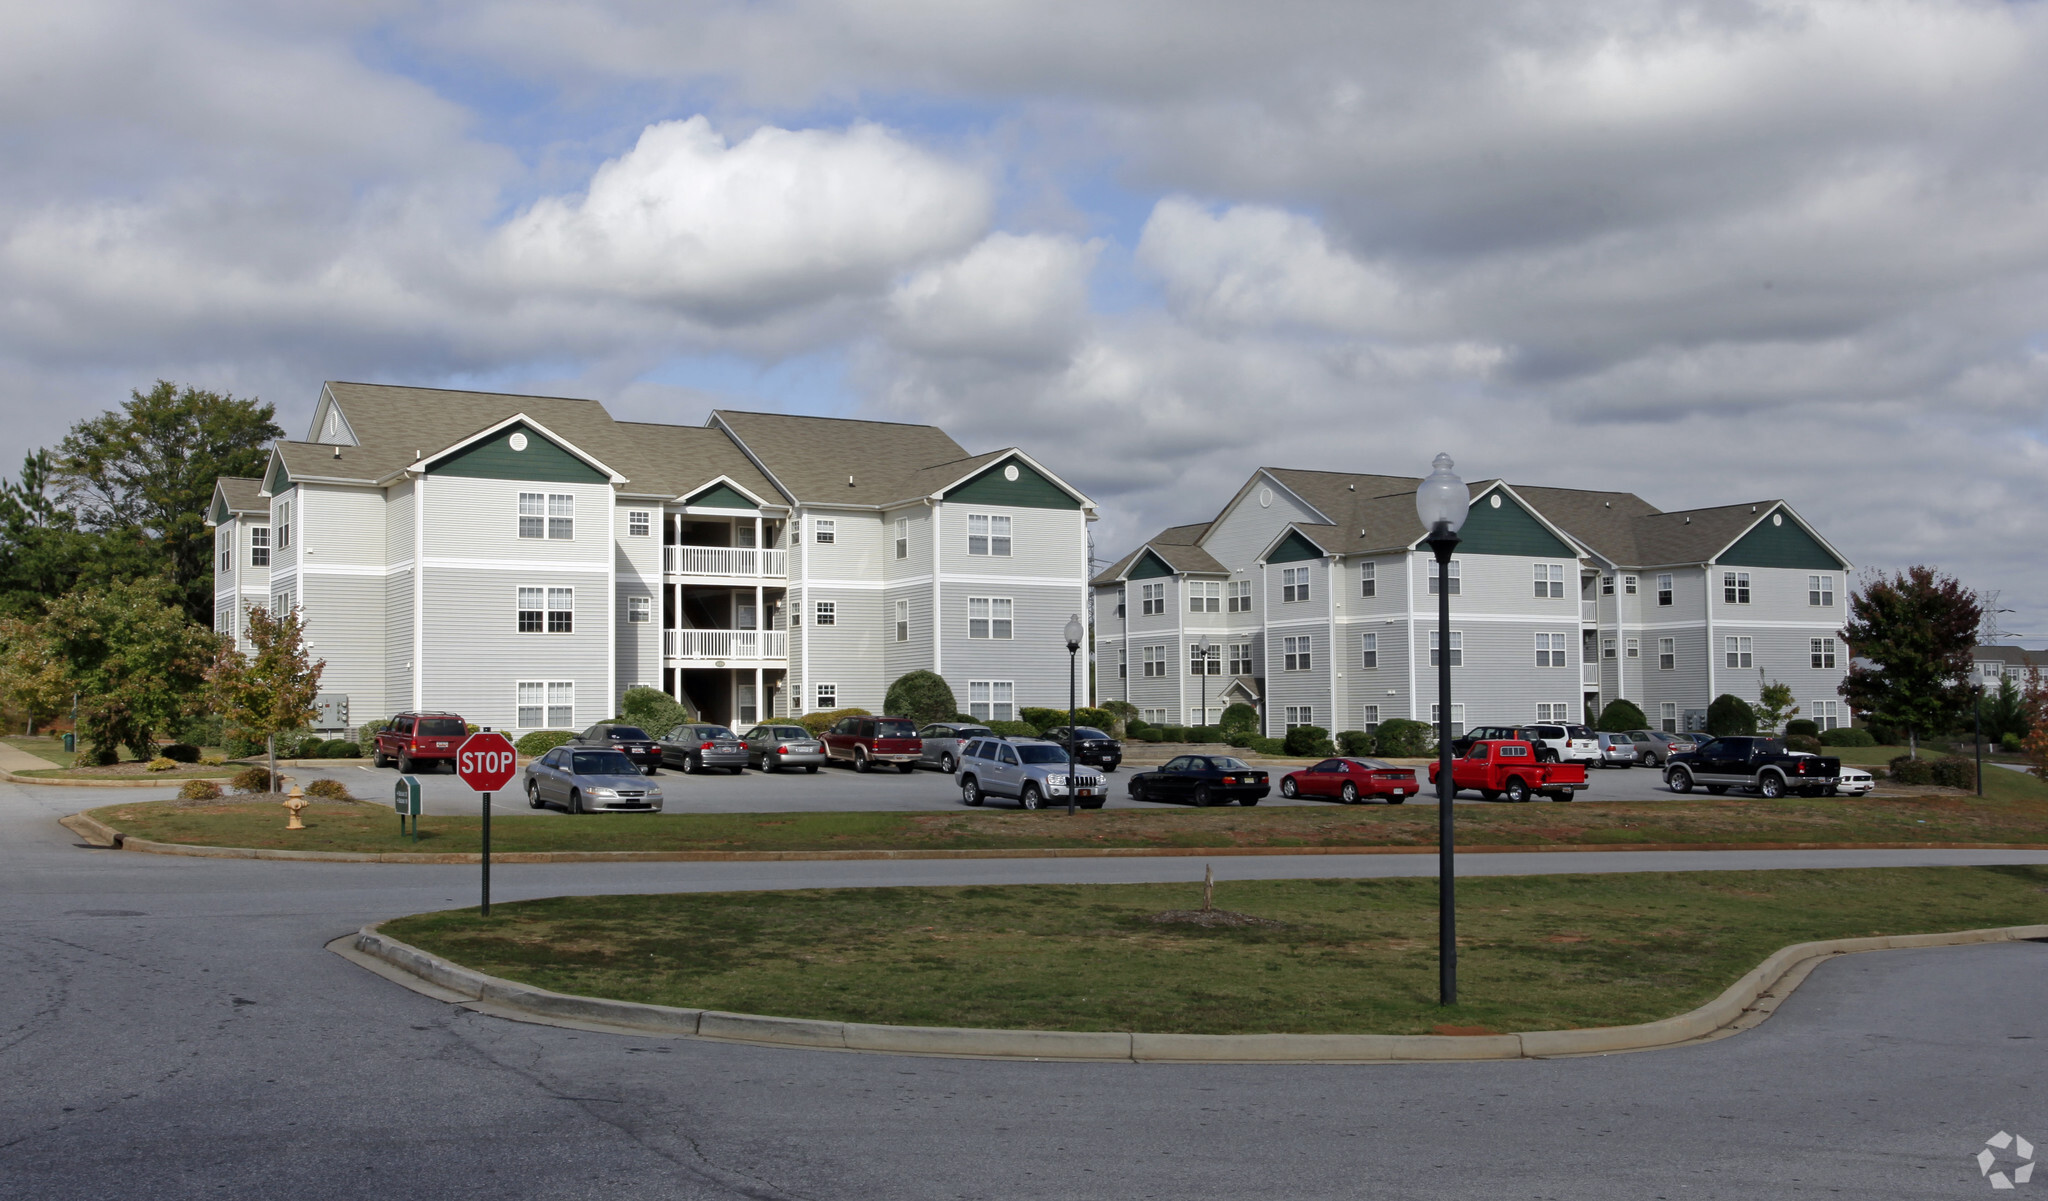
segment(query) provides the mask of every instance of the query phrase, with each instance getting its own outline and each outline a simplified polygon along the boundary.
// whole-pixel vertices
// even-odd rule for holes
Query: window
[[[1141,648],[1142,675],[1148,677],[1167,676],[1166,649],[1165,645],[1154,645]]]
[[[1822,731],[1841,727],[1845,724],[1842,717],[1841,702],[1831,699],[1810,701],[1808,712],[1812,714],[1812,718]]]
[[[1537,703],[1536,708],[1536,721],[1543,723],[1565,723],[1570,720],[1567,703]]]
[[[1361,635],[1361,668],[1366,669],[1377,669],[1377,633],[1366,633]]]
[[[1665,702],[1660,705],[1660,727],[1663,732],[1672,733],[1677,733],[1677,724],[1676,702]]]
[[[516,727],[526,729],[554,728],[565,729],[575,726],[574,681],[518,681],[516,685]]]
[[[1658,638],[1658,647],[1659,669],[1664,670],[1675,670],[1675,639],[1670,637]]]
[[[1284,669],[1290,671],[1306,671],[1312,669],[1312,641],[1310,636],[1292,636],[1283,638],[1284,656]]]
[[[814,605],[814,624],[818,626],[836,626],[836,602],[824,601],[817,601]]]
[[[1837,666],[1836,645],[1832,638],[1810,639],[1810,651],[1811,667],[1815,669],[1833,669]]]
[[[567,587],[547,587],[546,633],[573,633],[574,607],[574,589]],[[527,593],[538,590],[521,588],[521,598],[524,605]],[[522,613],[522,629],[525,617]]]
[[[1602,639],[1602,658],[1608,660],[1617,659],[1617,640],[1611,637]]]
[[[814,686],[815,702],[813,711],[830,711],[838,708],[836,683],[820,683]]]
[[[1724,650],[1727,668],[1748,668],[1754,666],[1753,657],[1753,637],[1735,637],[1731,636],[1724,639]]]
[[[572,540],[574,536],[574,496],[570,494],[550,494],[522,492],[518,494],[518,533],[521,538],[560,540]]]
[[[287,548],[291,545],[291,501],[282,501],[277,504],[274,525],[277,535],[275,545],[279,550]]]
[[[836,542],[836,519],[813,518],[812,523],[814,542],[821,544],[832,544]]]
[[[1673,576],[1669,573],[1662,573],[1657,576],[1657,605],[1662,606],[1672,606],[1674,602],[1673,597]]]
[[[274,616],[281,616],[291,611],[294,607],[294,592],[289,589],[271,593],[270,613]]]
[[[1367,733],[1376,733],[1380,723],[1380,706],[1376,704],[1363,705],[1361,729]]]
[[[1164,707],[1154,709],[1140,709],[1140,719],[1148,724],[1164,724],[1168,719],[1168,711]]]
[[[1834,592],[1834,578],[1830,575],[1809,575],[1809,605],[1819,607],[1832,607]]]
[[[651,527],[650,512],[638,510],[628,510],[628,535],[635,537],[647,537],[650,533]]]
[[[1220,582],[1201,582],[1191,581],[1188,585],[1189,611],[1194,613],[1219,612],[1221,607],[1221,590],[1222,586]]]
[[[234,565],[233,546],[233,537],[231,529],[219,529],[216,535],[217,561],[217,571],[222,574],[231,573]]]
[[[1564,594],[1564,568],[1562,564],[1545,564],[1539,563],[1533,565],[1534,573],[1534,595],[1539,598],[1562,598]]]
[[[1565,635],[1561,633],[1535,633],[1536,667],[1566,667],[1565,650]]]
[[[1602,595],[1613,595],[1615,591],[1615,577],[1611,575],[1602,575],[1600,589]]]
[[[1227,611],[1233,613],[1253,611],[1252,582],[1247,581],[1233,581],[1228,584]]]
[[[1127,586],[1119,585],[1117,589],[1116,597],[1115,616],[1118,620],[1126,617],[1127,592]]]
[[[1120,679],[1127,678],[1127,649],[1119,645],[1117,652],[1117,674]]]
[[[909,529],[910,523],[908,518],[900,518],[895,523],[895,533],[894,546],[895,558],[899,560],[907,559],[908,555]]]
[[[895,628],[895,640],[900,643],[908,642],[908,613],[909,605],[907,600],[897,600],[894,604]]]
[[[1448,595],[1461,595],[1461,564],[1459,560],[1453,559],[1447,565]],[[1438,595],[1440,590],[1440,577],[1444,574],[1445,566],[1432,560],[1429,574],[1428,591],[1429,595]]]
[[[1638,577],[1635,575],[1625,575],[1623,579],[1624,593],[1630,595],[1636,594],[1638,589]]]
[[[1003,515],[969,514],[968,519],[968,555],[973,556],[1009,557],[1012,553],[1011,518]]]
[[[651,615],[651,598],[647,596],[636,596],[627,597],[628,611],[627,617],[630,624],[644,624],[650,621]]]
[[[1462,666],[1462,631],[1449,631],[1449,664],[1454,667]],[[1430,666],[1438,666],[1440,660],[1438,643],[1439,633],[1433,630],[1429,632]]]
[[[969,715],[979,721],[1014,721],[1013,681],[969,681]]]
[[[515,726],[524,729],[537,729],[543,727],[545,720],[545,682],[534,681],[516,683],[516,707]]]
[[[1141,585],[1142,614],[1146,615],[1163,614],[1165,610],[1164,587],[1163,583]]]
[[[267,567],[270,563],[271,546],[270,541],[270,528],[258,526],[250,528],[250,566]]]
[[[1629,659],[1636,659],[1640,657],[1640,640],[1636,638],[1628,638],[1625,643],[1625,656]]]
[[[1011,639],[1013,635],[1013,619],[1014,601],[1008,598],[969,597],[968,602],[969,626],[968,636],[973,639]]]
[[[1189,646],[1190,675],[1207,675],[1221,675],[1221,648],[1215,644],[1194,643]]]
[[[1465,729],[1465,705],[1461,703],[1453,703],[1451,707],[1451,736],[1455,739],[1463,736]],[[1441,720],[1441,706],[1432,702],[1430,722],[1434,734]]]
[[[522,492],[518,496],[519,534],[520,538],[544,539],[546,530],[546,494]]]
[[[1282,572],[1282,601],[1288,603],[1306,601],[1310,598],[1310,569],[1306,567],[1299,568],[1285,568]]]
[[[1373,561],[1361,564],[1361,596],[1368,598],[1376,596],[1376,565]]]
[[[1229,644],[1228,650],[1229,660],[1229,673],[1236,676],[1248,676],[1253,673],[1252,644],[1247,642]]]
[[[1723,578],[1724,602],[1728,604],[1751,604],[1750,574],[1746,572],[1725,572]]]
[[[1308,726],[1314,724],[1312,706],[1284,706],[1284,720],[1285,728],[1290,730],[1298,726]]]

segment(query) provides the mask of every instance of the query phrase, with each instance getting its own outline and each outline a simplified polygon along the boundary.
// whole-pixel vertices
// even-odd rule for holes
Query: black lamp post
[[[1077,701],[1077,656],[1084,634],[1084,629],[1079,614],[1073,614],[1065,626],[1064,632],[1070,657],[1070,704],[1067,731],[1068,772],[1067,777],[1068,815],[1073,816],[1076,811],[1077,783],[1075,724]]]
[[[1432,474],[1421,482],[1416,495],[1417,511],[1437,563],[1438,627],[1437,637],[1439,762],[1437,788],[1439,807],[1439,893],[1440,1005],[1456,1004],[1456,941],[1453,821],[1451,663],[1449,564],[1470,505],[1467,485],[1452,470],[1453,460],[1443,452],[1434,458]]]

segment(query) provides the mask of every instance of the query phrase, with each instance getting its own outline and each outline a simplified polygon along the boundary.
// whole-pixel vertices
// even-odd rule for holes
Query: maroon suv
[[[467,737],[468,729],[463,717],[448,713],[403,713],[394,717],[389,725],[375,736],[373,760],[377,767],[390,766],[395,761],[401,774],[414,774],[423,770],[433,770],[439,763],[446,762],[452,770],[458,748]]]
[[[914,770],[922,754],[922,739],[917,735],[914,723],[908,719],[895,717],[848,717],[837,723],[821,739],[828,763],[834,760],[850,761],[856,771],[866,773],[875,764],[894,764],[900,773],[907,774]]]

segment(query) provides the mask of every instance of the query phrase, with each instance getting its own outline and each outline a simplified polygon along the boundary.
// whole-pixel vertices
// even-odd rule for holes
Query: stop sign
[[[456,772],[467,786],[478,792],[495,792],[503,789],[517,772],[517,758],[514,746],[506,737],[497,733],[478,733],[467,738],[456,751]]]

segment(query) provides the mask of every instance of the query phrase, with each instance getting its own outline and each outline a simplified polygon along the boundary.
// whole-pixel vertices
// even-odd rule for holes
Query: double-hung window
[[[1831,607],[1834,602],[1834,577],[1830,575],[1809,575],[1809,605],[1817,607]]]
[[[838,708],[836,683],[819,683],[814,686],[815,705],[813,711],[829,711]]]
[[[1152,645],[1141,648],[1142,675],[1148,678],[1167,675],[1166,645]]]
[[[1119,679],[1127,678],[1127,648],[1119,646],[1117,650],[1117,674]]]
[[[972,639],[1011,639],[1013,635],[1013,622],[1014,600],[1009,598],[969,597],[968,602],[969,627],[968,636]]]
[[[1290,671],[1306,671],[1312,669],[1312,640],[1309,635],[1283,637],[1284,669]]]
[[[627,597],[627,615],[629,624],[645,624],[651,620],[651,598],[643,595],[632,595]]]
[[[540,587],[522,587],[517,588],[517,632],[545,632],[545,589]]]
[[[1750,572],[1725,572],[1723,576],[1724,604],[1751,604],[1751,587]]]
[[[1564,566],[1560,564],[1548,564],[1538,563],[1532,565],[1534,570],[1534,596],[1540,598],[1562,598],[1564,594]]]
[[[836,544],[836,519],[812,518],[813,540],[819,544]]]
[[[1221,647],[1213,643],[1197,643],[1189,644],[1190,675],[1220,675],[1222,666]]]
[[[1660,670],[1675,670],[1675,639],[1670,637],[1658,638],[1658,657]]]
[[[814,626],[836,626],[836,602],[826,601],[815,601],[814,606]]]
[[[909,602],[905,600],[896,600],[894,604],[894,617],[895,641],[903,643],[908,641],[908,618]]]
[[[1009,557],[1012,552],[1011,519],[1008,515],[968,514],[968,555],[975,556]]]
[[[1844,723],[1841,716],[1841,702],[1830,699],[1822,699],[1809,702],[1812,718],[1823,731],[1842,727]]]
[[[1361,667],[1368,670],[1377,668],[1378,649],[1377,644],[1377,633],[1363,633],[1361,637]]]
[[[1284,568],[1282,572],[1282,599],[1284,603],[1307,601],[1310,597],[1310,569],[1306,567]]]
[[[1810,639],[1810,659],[1812,669],[1834,669],[1837,665],[1836,644],[1833,638]]]
[[[634,537],[645,537],[650,535],[651,527],[650,511],[641,510],[628,510],[628,535]]]
[[[1451,707],[1451,719],[1450,724],[1452,739],[1462,737],[1465,731],[1465,705],[1461,703],[1453,703]],[[1431,722],[1432,732],[1439,728],[1442,714],[1440,704],[1431,703]]]
[[[1367,733],[1375,733],[1379,727],[1381,706],[1374,704],[1363,705],[1361,729]]]
[[[1748,668],[1754,666],[1753,645],[1753,637],[1725,637],[1724,644],[1725,665],[1729,668]]]
[[[1290,730],[1299,726],[1309,726],[1314,724],[1312,706],[1284,706],[1284,726]]]
[[[1660,727],[1663,732],[1674,733],[1678,732],[1677,707],[1675,702],[1665,702],[1660,705]]]
[[[1221,611],[1222,586],[1221,582],[1212,582],[1190,581],[1188,585],[1189,611],[1193,613],[1214,613]]]
[[[294,592],[290,589],[272,592],[270,613],[274,616],[280,617],[291,612],[295,605]]]
[[[273,525],[276,532],[276,547],[281,550],[291,547],[291,510],[292,506],[290,501],[280,501],[276,507],[276,514]]]
[[[1602,639],[1602,659],[1612,660],[1617,658],[1617,642],[1615,638],[1610,637]]]
[[[1536,667],[1566,667],[1566,635],[1562,633],[1535,633]]]
[[[1633,595],[1637,593],[1638,587],[1638,577],[1635,575],[1627,575],[1623,577],[1624,593],[1628,595]]]
[[[1556,703],[1537,703],[1536,708],[1536,721],[1543,723],[1566,723],[1569,719],[1569,708],[1568,703],[1558,702]]]
[[[1615,577],[1611,575],[1602,575],[1600,589],[1602,595],[1613,595],[1615,591]]]
[[[1657,599],[1657,605],[1667,607],[1674,605],[1674,596],[1673,575],[1669,573],[1661,573],[1656,577]]]
[[[1228,645],[1229,663],[1229,674],[1236,676],[1249,676],[1253,673],[1252,644],[1248,642],[1237,642]]]
[[[1461,595],[1461,562],[1453,558],[1446,566],[1431,559],[1428,582],[1428,594],[1435,595],[1446,589],[1449,595]],[[1441,582],[1447,579],[1447,583]]]
[[[895,558],[899,560],[907,559],[908,555],[909,533],[910,522],[908,518],[901,518],[896,520],[895,525],[894,550]]]
[[[574,681],[518,681],[516,685],[516,726],[523,729],[568,728],[575,726]]]
[[[574,633],[574,589],[570,587],[548,587],[547,592],[547,606],[546,628],[548,633]]]
[[[977,681],[969,680],[970,702],[969,715],[977,721],[1014,721],[1014,683],[1010,681]]]
[[[1114,614],[1115,618],[1120,620],[1126,618],[1127,608],[1127,585],[1118,585],[1116,592],[1116,601]]]
[[[521,538],[556,540],[572,540],[574,536],[574,494],[522,492],[518,494],[518,533]]]
[[[258,526],[250,528],[250,566],[265,567],[270,565],[271,555],[270,528]]]
[[[232,573],[234,566],[233,544],[234,538],[232,528],[221,528],[216,532],[217,569],[220,574]]]
[[[1253,611],[1252,586],[1251,580],[1230,582],[1227,587],[1227,611],[1233,613]]]
[[[1640,638],[1628,638],[1625,642],[1625,654],[1627,659],[1636,659],[1640,657]]]
[[[1370,598],[1376,596],[1376,563],[1369,561],[1361,564],[1361,597]]]
[[[1155,583],[1141,585],[1142,615],[1164,614],[1165,610],[1165,587],[1163,583]]]
[[[1454,667],[1462,666],[1462,631],[1449,631],[1449,664]],[[1440,666],[1439,632],[1432,630],[1429,634],[1429,662],[1431,667]]]

